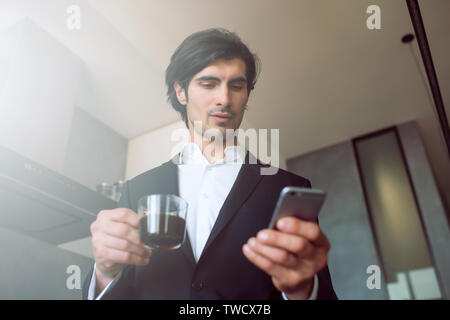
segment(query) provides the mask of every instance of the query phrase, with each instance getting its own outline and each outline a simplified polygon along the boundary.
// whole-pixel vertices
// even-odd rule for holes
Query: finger
[[[111,261],[115,263],[135,265],[141,265],[139,266],[148,265],[150,257],[144,258],[128,251],[124,251],[106,247],[98,248],[102,255],[102,259]]]
[[[290,252],[286,250],[264,244],[253,237],[249,239],[248,244],[252,250],[270,260],[274,262],[282,265],[288,268],[295,268],[298,264],[297,260],[297,256],[294,255]]]
[[[259,268],[265,272],[272,277],[272,280],[275,286],[281,291],[287,292],[292,289],[297,287],[306,280],[314,278],[315,270],[312,265],[302,267],[301,270],[297,270],[284,267],[281,265],[272,262],[256,252],[246,243],[243,247],[243,252],[247,259]]]
[[[142,245],[138,229],[133,228],[129,224],[118,222],[105,220],[99,228],[101,232],[114,237],[123,239],[131,242],[136,245]]]
[[[116,208],[118,209],[110,210],[104,210],[99,212],[98,217],[99,219],[104,220],[102,219],[111,220],[117,222],[127,223],[131,226],[135,227],[139,227],[139,223],[141,216],[136,213],[130,209],[126,208]]]
[[[280,231],[292,234],[299,235],[307,239],[314,245],[320,247],[329,247],[329,241],[316,222],[307,221],[303,220],[293,217],[285,217],[277,221],[277,227]]]
[[[104,246],[109,248],[118,250],[123,251],[128,251],[134,254],[143,258],[149,257],[151,254],[151,250],[143,246],[143,244],[137,245],[128,240],[111,236],[107,234],[103,234],[100,236],[93,236],[92,240],[94,245],[98,247]]]
[[[286,250],[299,257],[303,257],[309,254],[313,248],[312,244],[305,238],[300,236],[273,230],[266,229],[261,231],[257,233],[257,239],[262,243],[266,245],[277,247],[277,248]]]
[[[286,269],[280,265],[270,260],[256,252],[252,250],[249,245],[245,244],[243,247],[243,252],[249,261],[272,277],[278,278],[283,276],[286,271]]]
[[[254,264],[272,277],[272,280],[275,286],[281,291],[287,292],[295,288],[296,288],[307,280],[313,278],[316,272],[313,265],[305,266],[298,270],[287,268],[272,262],[251,249],[249,245],[245,244],[243,247],[243,251],[248,260]]]

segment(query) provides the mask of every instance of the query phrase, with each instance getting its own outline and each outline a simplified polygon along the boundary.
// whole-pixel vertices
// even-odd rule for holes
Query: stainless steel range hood
[[[95,219],[98,212],[103,209],[111,209],[116,207],[117,203],[90,189],[1,146],[0,149],[0,226],[25,234],[34,238],[52,243],[56,245],[90,236],[90,225]]]

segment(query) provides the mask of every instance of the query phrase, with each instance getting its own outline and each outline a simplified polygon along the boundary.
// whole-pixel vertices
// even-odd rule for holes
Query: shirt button
[[[198,291],[202,290],[204,287],[204,282],[202,281],[194,281],[191,286],[192,286],[192,288]]]
[[[204,193],[203,193],[203,197],[206,199],[210,198],[208,196],[208,194]]]

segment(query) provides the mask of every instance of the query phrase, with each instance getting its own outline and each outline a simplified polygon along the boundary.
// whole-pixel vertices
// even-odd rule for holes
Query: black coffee
[[[159,249],[174,249],[182,243],[184,238],[185,225],[185,221],[183,218],[173,215],[160,214],[151,216],[152,220],[158,222],[151,226],[152,230],[148,230],[148,225],[147,223],[148,217],[144,216],[140,221],[140,237],[142,242],[152,248]]]

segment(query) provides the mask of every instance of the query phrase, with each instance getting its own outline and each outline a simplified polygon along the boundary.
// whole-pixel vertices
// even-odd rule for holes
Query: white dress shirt
[[[222,206],[232,187],[245,160],[245,151],[236,146],[228,147],[224,150],[225,155],[224,158],[212,164],[207,161],[199,147],[194,143],[187,143],[182,151],[178,168],[180,196],[188,202],[187,227],[189,238],[196,261],[198,261]]]
[[[223,158],[214,163],[209,163],[202,153],[197,144],[191,142],[184,146],[179,156],[178,174],[179,180],[179,196],[188,202],[188,211],[186,221],[187,231],[195,259],[198,261],[222,206],[232,187],[245,160],[245,149],[240,146],[229,146],[225,148]],[[93,299],[95,294],[95,265],[94,271],[91,281],[88,294],[88,299]],[[314,286],[310,299],[316,299],[318,288],[317,274],[314,279]],[[96,299],[100,299],[113,282],[112,280]],[[114,280],[118,279],[122,273],[119,273]],[[283,298],[286,298],[283,292]]]

